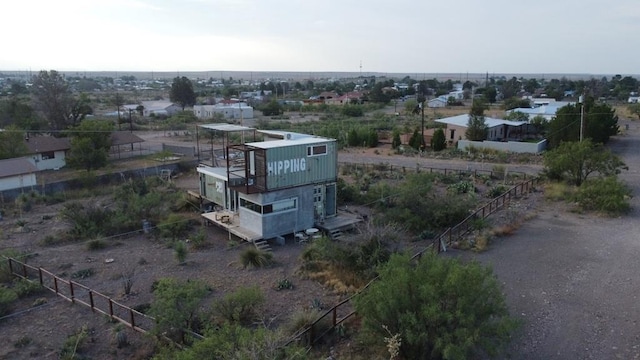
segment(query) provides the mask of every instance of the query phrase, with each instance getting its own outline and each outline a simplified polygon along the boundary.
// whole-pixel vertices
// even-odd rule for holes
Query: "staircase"
[[[342,231],[338,230],[332,230],[331,232],[330,230],[329,236],[331,239],[336,240],[340,239],[343,235]]]
[[[266,240],[257,240],[253,242],[255,247],[259,250],[262,251],[268,252],[272,252],[272,249],[269,244]]]

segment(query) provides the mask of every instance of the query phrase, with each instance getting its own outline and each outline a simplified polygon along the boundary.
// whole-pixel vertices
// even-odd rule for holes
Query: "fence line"
[[[28,281],[33,282],[38,281],[40,285],[66,300],[74,304],[80,304],[88,307],[94,312],[100,313],[129,327],[138,332],[146,333],[152,329],[155,319],[136,310],[115,301],[109,297],[86,286],[71,280],[64,279],[40,267],[31,266],[12,258],[7,258],[9,269],[12,274]]]
[[[470,169],[472,168],[462,169],[441,168],[426,166],[422,166],[417,162],[415,167],[404,166],[400,166],[384,163],[362,163],[338,162],[339,167],[344,171],[348,168],[371,170],[383,172],[394,173],[400,172],[404,174],[408,172],[419,173],[423,172],[436,173],[441,173],[445,175],[463,174],[467,174],[476,176],[481,175],[488,175],[492,177],[505,177],[510,175],[524,178],[526,179],[532,176],[525,172],[509,170],[507,166],[502,170]]]
[[[432,251],[438,254],[443,251],[455,241],[461,238],[473,229],[472,222],[479,218],[483,219],[503,208],[510,203],[511,199],[532,191],[539,180],[538,178],[532,178],[515,185],[499,196],[495,198],[476,210],[461,222],[454,226],[449,228],[432,240],[430,244],[420,251],[411,256],[411,261],[421,258],[424,253],[428,251]],[[355,293],[334,306],[323,314],[308,327],[297,333],[286,342],[283,346],[287,346],[293,342],[300,340],[304,335],[311,346],[342,323],[352,316],[356,314],[355,310],[351,310],[338,319],[338,310],[350,303],[353,298],[367,289],[379,277],[376,277]],[[331,314],[331,326],[322,333],[316,336],[314,327],[319,327],[319,323]]]

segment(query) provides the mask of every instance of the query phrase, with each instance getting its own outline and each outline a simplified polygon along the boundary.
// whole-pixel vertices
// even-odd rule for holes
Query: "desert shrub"
[[[82,349],[86,342],[88,338],[88,330],[86,325],[80,329],[73,334],[67,337],[61,349],[59,354],[59,358],[65,360],[72,360],[82,358],[78,356],[78,352]]]
[[[24,255],[20,251],[13,249],[8,249],[0,251],[0,284],[8,283],[14,278],[10,270],[8,261],[4,257],[13,258],[21,261],[26,262],[26,259],[23,259]]]
[[[44,292],[45,288],[38,283],[29,281],[24,279],[18,279],[14,281],[12,288],[19,298],[21,298],[33,295],[39,294]]]
[[[319,319],[322,314],[322,312],[316,309],[311,308],[307,309],[300,309],[294,312],[291,316],[286,322],[284,326],[285,332],[290,335],[294,335],[299,332],[307,328],[317,320]],[[316,333],[321,333],[328,329],[328,323],[324,324],[323,325],[321,320],[318,324],[326,326],[322,329],[314,329]],[[322,330],[319,332],[316,330]]]
[[[18,299],[18,296],[14,290],[7,287],[0,285],[0,316],[4,316],[9,312],[14,301]]]
[[[492,168],[492,177],[496,179],[502,179],[505,177],[506,173],[506,167],[503,165],[494,165]]]
[[[174,245],[174,251],[175,257],[178,262],[180,265],[184,264],[187,256],[188,251],[187,247],[184,242],[180,241],[176,241]]]
[[[505,193],[508,189],[506,186],[502,185],[498,185],[493,187],[487,192],[487,197],[493,199]]]
[[[107,247],[107,244],[105,240],[101,239],[95,239],[87,241],[86,245],[87,249],[88,250],[92,251],[101,250]]]
[[[545,185],[544,194],[546,199],[554,201],[567,201],[572,200],[575,196],[576,189],[568,184],[561,182],[552,182]]]
[[[240,262],[244,268],[256,268],[268,266],[272,263],[273,255],[268,252],[259,250],[256,248],[246,248],[240,255]]]
[[[469,181],[461,181],[454,184],[449,185],[447,189],[450,193],[457,194],[475,193],[475,187],[473,183]]]
[[[111,219],[113,215],[113,211],[93,204],[84,205],[79,202],[72,202],[65,205],[60,213],[61,218],[71,225],[69,233],[72,239],[78,240],[90,238],[97,238],[102,237],[102,234],[111,235]]]
[[[289,290],[294,288],[293,284],[290,280],[285,278],[286,279],[281,279],[276,282],[276,284],[275,289],[279,291],[280,290]]]
[[[256,286],[254,287],[241,288],[232,293],[226,295],[221,299],[214,303],[213,310],[216,317],[230,323],[236,323],[242,325],[248,325],[259,318],[263,306],[265,302],[265,297],[261,290]]]
[[[608,177],[606,178],[597,178],[586,180],[578,190],[576,196],[576,200],[582,209],[592,211],[597,211],[612,215],[619,215],[629,212],[631,207],[629,201],[631,194],[630,188],[615,177]]]
[[[158,225],[162,237],[168,238],[172,240],[176,240],[180,237],[184,235],[189,229],[189,222],[182,216],[178,214],[172,213],[163,221]]]
[[[92,268],[88,268],[86,269],[82,269],[75,272],[71,275],[72,278],[77,279],[85,279],[90,277],[94,275],[95,274],[95,270]]]
[[[191,235],[189,239],[190,239],[191,245],[194,249],[201,249],[205,247],[206,245],[205,241],[206,239],[206,234],[204,228],[200,228],[196,234]]]

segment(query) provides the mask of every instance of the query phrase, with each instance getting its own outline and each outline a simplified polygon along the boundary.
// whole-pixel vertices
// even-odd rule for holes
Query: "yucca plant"
[[[244,268],[254,268],[269,266],[272,262],[273,255],[271,253],[259,250],[255,248],[248,248],[242,252],[240,256],[240,261]]]

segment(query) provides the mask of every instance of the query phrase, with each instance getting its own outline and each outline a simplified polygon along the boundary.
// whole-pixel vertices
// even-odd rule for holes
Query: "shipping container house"
[[[237,126],[212,124],[203,129],[209,131],[221,131],[227,135],[220,158],[212,160],[212,166],[200,165],[197,170],[199,174],[201,197],[212,205],[204,217],[213,222],[222,225],[236,235],[250,241],[275,238],[312,228],[337,215],[336,196],[337,166],[337,148],[335,139],[282,131],[263,131]],[[239,135],[227,136],[231,133],[253,131],[265,141],[254,141],[231,145],[232,137],[237,139]]]

